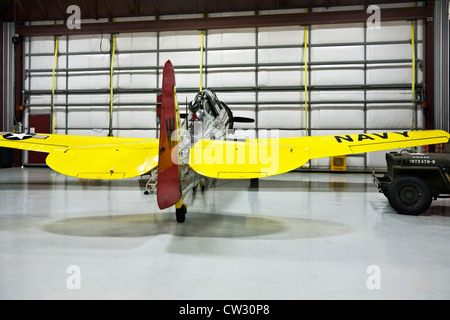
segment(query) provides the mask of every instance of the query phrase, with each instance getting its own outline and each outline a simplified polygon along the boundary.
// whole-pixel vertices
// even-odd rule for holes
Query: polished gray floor
[[[188,211],[186,224],[176,224],[173,210],[159,211],[154,194],[143,195],[139,179],[119,181],[84,181],[64,176],[44,168],[0,169],[0,299],[450,299],[450,199],[438,199],[427,212],[419,216],[405,216],[396,214],[372,183],[370,174],[348,174],[291,173],[256,182],[221,180],[216,181],[203,193],[199,190],[187,199]]]

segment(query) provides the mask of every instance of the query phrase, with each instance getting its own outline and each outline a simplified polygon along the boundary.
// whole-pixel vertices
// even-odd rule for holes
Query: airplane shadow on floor
[[[244,238],[253,237],[278,240],[289,239],[304,239],[335,236],[352,232],[350,227],[329,221],[305,219],[249,215],[221,214],[213,214],[190,212],[185,223],[181,224],[176,223],[173,215],[168,213],[140,214],[73,218],[56,221],[42,226],[44,231],[56,234],[81,237],[112,237],[116,238],[127,237],[149,237],[164,234],[170,234],[178,237],[215,238]]]

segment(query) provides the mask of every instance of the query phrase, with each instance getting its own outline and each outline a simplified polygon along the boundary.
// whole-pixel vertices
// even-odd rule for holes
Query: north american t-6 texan
[[[167,61],[164,66],[160,114],[159,139],[108,137],[28,133],[22,134],[0,132],[0,146],[48,153],[46,162],[50,168],[62,174],[84,179],[125,179],[149,174],[154,177],[156,184],[157,203],[161,210],[175,206],[177,222],[184,222],[187,209],[183,201],[191,191],[204,181],[205,177],[217,179],[244,179],[261,178],[282,174],[303,166],[311,159],[437,144],[449,142],[450,134],[440,130],[411,131],[355,134],[332,136],[314,136],[287,138],[274,137],[272,133],[263,138],[239,140],[234,138],[231,133],[235,122],[249,122],[253,119],[233,116],[231,109],[210,90],[202,90],[188,106],[188,113],[180,116],[175,87],[175,72],[171,62]]]

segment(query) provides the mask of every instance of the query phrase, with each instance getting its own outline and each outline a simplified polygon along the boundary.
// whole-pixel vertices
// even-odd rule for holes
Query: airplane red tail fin
[[[172,64],[169,59],[165,64],[163,71],[163,79],[160,114],[159,158],[157,184],[157,201],[160,209],[164,209],[174,205],[182,198],[181,188],[181,182],[178,161],[178,137],[180,125],[180,117],[178,109],[178,104],[176,100],[175,83],[175,72]]]

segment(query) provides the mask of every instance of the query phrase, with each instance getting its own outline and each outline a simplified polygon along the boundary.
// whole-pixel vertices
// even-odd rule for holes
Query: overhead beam
[[[65,25],[19,26],[16,31],[23,36],[80,35],[107,33],[127,33],[194,30],[224,29],[263,27],[291,26],[293,25],[316,25],[350,23],[365,23],[370,16],[365,10],[351,10],[347,11],[337,11],[317,12],[286,14],[272,14],[264,15],[203,18],[159,20],[139,21],[108,23],[81,23],[81,29],[76,29],[70,30]],[[381,23],[391,21],[412,20],[425,19],[429,17],[433,17],[433,9],[428,6],[424,7],[390,8],[381,10]]]

